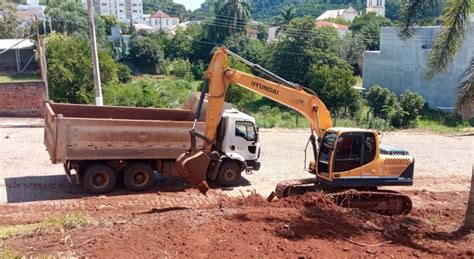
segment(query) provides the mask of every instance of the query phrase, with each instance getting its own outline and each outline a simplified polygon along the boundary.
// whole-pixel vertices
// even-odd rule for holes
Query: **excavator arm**
[[[225,48],[221,47],[216,50],[206,72],[207,84],[202,91],[199,108],[196,114],[196,121],[200,112],[200,108],[204,99],[204,94],[208,89],[208,105],[205,124],[205,130],[203,136],[196,133],[193,128],[191,132],[192,146],[190,150],[178,158],[176,165],[179,173],[205,194],[208,188],[206,181],[206,173],[210,164],[212,155],[211,154],[218,126],[220,121],[226,93],[230,84],[235,84],[245,88],[295,110],[302,114],[310,123],[313,149],[315,154],[315,160],[317,157],[315,137],[321,138],[326,130],[332,126],[330,113],[319,97],[312,91],[285,80],[257,65],[252,63],[233,53]],[[230,68],[228,64],[228,54],[247,64],[255,71],[273,80],[268,80],[245,72]],[[197,150],[195,146],[195,138],[196,136],[206,140],[202,150]]]

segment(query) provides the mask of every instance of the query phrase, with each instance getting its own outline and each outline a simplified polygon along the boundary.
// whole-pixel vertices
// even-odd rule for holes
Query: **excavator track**
[[[412,205],[411,199],[407,196],[397,192],[388,190],[378,190],[376,189],[368,191],[364,190],[346,189],[335,189],[327,186],[321,185],[317,178],[307,178],[303,179],[291,180],[281,182],[276,186],[275,193],[278,198],[297,195],[301,195],[308,192],[317,192],[324,193],[329,196],[334,203],[342,207],[353,208],[357,208],[362,210],[366,210],[386,215],[394,215],[407,214],[411,211]]]

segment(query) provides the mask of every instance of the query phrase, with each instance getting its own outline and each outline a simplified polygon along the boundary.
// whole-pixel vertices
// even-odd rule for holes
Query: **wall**
[[[412,39],[405,41],[400,40],[397,35],[397,29],[392,27],[384,27],[381,31],[381,44],[380,51],[368,51],[364,52],[363,79],[363,86],[367,89],[374,85],[380,85],[389,88],[396,93],[400,94],[409,89],[420,93],[431,108],[440,108],[444,110],[449,110],[453,108],[457,99],[457,86],[461,79],[462,75],[474,54],[474,23],[471,21],[471,33],[467,35],[464,44],[455,57],[454,61],[451,63],[447,72],[436,76],[430,80],[425,77],[427,59],[437,33],[439,32],[439,26],[422,27],[419,31]]]
[[[34,81],[32,82],[22,82],[0,83],[0,116],[9,117],[43,117],[43,105],[45,98],[45,84],[41,81]]]

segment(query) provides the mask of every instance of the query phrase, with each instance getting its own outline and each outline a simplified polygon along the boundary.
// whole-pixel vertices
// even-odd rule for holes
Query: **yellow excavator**
[[[379,132],[367,129],[333,127],[330,112],[314,91],[286,80],[224,48],[220,47],[215,51],[205,75],[207,79],[203,88],[196,113],[195,122],[199,119],[201,107],[207,95],[207,111],[205,121],[205,130],[203,135],[196,132],[194,127],[190,130],[191,140],[191,148],[177,159],[176,164],[178,172],[205,195],[209,187],[206,181],[207,176],[226,159],[226,155],[218,151],[216,137],[218,131],[226,93],[230,84],[238,85],[295,110],[302,114],[309,121],[311,133],[306,148],[311,144],[314,160],[310,162],[307,171],[315,176],[310,178],[283,181],[279,183],[269,199],[301,194],[312,191],[325,193],[338,205],[346,207],[355,207],[385,214],[405,214],[411,210],[412,204],[409,197],[394,191],[377,189],[381,186],[408,186],[413,184],[414,160],[404,149],[380,146],[381,139]],[[228,63],[228,55],[233,57],[251,67],[254,73],[263,76],[260,77],[231,68]],[[203,139],[205,143],[201,149],[196,148],[196,137]]]

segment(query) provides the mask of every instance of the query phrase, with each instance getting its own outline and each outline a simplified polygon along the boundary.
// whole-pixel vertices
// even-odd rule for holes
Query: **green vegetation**
[[[422,110],[423,98],[412,92],[405,93],[399,98],[387,89],[374,87],[366,93],[357,92],[353,87],[362,68],[362,52],[379,49],[380,27],[393,24],[390,20],[370,13],[361,15],[351,23],[335,19],[330,20],[349,25],[352,32],[342,37],[333,27],[315,28],[314,17],[330,8],[364,7],[365,3],[357,0],[330,0],[323,3],[313,0],[303,0],[298,5],[286,0],[254,0],[251,9],[247,2],[239,0],[207,0],[198,11],[189,12],[170,0],[144,0],[145,13],[152,13],[160,9],[172,15],[177,15],[185,19],[189,17],[203,21],[183,29],[179,29],[173,34],[136,32],[128,25],[121,24],[113,17],[101,17],[97,24],[98,35],[103,35],[113,26],[121,26],[122,30],[132,34],[128,54],[122,53],[119,63],[113,59],[113,50],[109,44],[100,40],[99,55],[105,104],[147,107],[179,107],[187,98],[190,92],[201,89],[204,75],[214,49],[221,44],[252,62],[259,64],[286,79],[315,91],[331,111],[335,125],[387,130],[414,127],[418,124],[426,128],[432,118],[423,116],[426,110]],[[52,0],[47,11],[62,21],[70,16],[73,25],[57,23],[55,29],[61,33],[51,34],[47,37],[47,57],[51,96],[55,101],[78,103],[93,103],[94,99],[90,53],[86,39],[86,17],[80,5],[59,0]],[[305,119],[291,110],[243,88],[231,85],[226,96],[226,101],[255,116],[262,127],[308,127]],[[282,25],[276,40],[266,43],[265,33],[258,34],[257,38],[251,38],[246,32],[247,27],[265,31],[272,21]],[[250,73],[259,74],[240,62],[229,58],[230,67]],[[249,22],[256,17],[267,21],[263,23]],[[454,126],[459,128],[470,124],[463,122]],[[444,121],[438,123],[451,127]]]
[[[87,39],[76,36],[69,36],[65,34],[52,33],[47,37],[48,45],[46,52],[50,98],[55,101],[60,102],[83,103],[94,103],[94,93],[90,49]],[[101,80],[105,86],[112,84],[117,84],[119,81],[119,76],[123,80],[130,78],[123,74],[127,73],[123,68],[119,69],[119,65],[113,60],[112,55],[107,49],[99,49],[98,53],[99,59]]]
[[[443,112],[430,109],[424,106],[424,109],[420,116],[417,118],[417,122],[418,128],[437,133],[451,133],[474,134],[474,119],[468,120],[464,120],[458,115],[454,114],[450,114]]]
[[[21,259],[22,257],[17,251],[7,248],[4,247],[0,252],[0,258],[7,259]]]
[[[118,85],[111,85],[104,89],[104,102],[108,105],[126,106],[145,107],[155,107],[178,108],[188,99],[192,91],[195,91],[199,82],[190,82],[182,79],[170,78],[165,79],[143,79],[130,83]]]
[[[35,81],[40,80],[40,76],[35,74],[18,74],[16,75],[0,75],[0,83],[15,82],[20,82]]]
[[[46,218],[39,223],[27,224],[0,226],[0,239],[5,239],[14,236],[27,234],[39,229],[48,230],[53,229],[57,229],[61,228],[69,230],[87,225],[90,221],[88,217],[81,213],[70,213],[66,214],[63,214]]]

